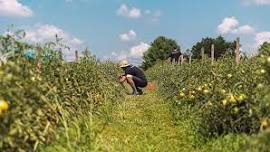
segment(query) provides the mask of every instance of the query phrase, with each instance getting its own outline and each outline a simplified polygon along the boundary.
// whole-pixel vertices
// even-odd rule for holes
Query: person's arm
[[[119,79],[118,77],[120,83],[123,83],[126,79],[127,72],[125,70],[124,75],[123,73],[120,77],[119,75]]]
[[[119,77],[119,82],[122,83],[126,80],[126,76],[123,76],[123,75]]]

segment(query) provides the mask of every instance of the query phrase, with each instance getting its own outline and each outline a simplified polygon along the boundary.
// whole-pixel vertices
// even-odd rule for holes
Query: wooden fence
[[[235,61],[236,65],[239,65],[240,63],[241,58],[240,57],[241,52],[240,49],[240,40],[239,36],[236,40],[236,47],[234,51],[235,57]],[[213,43],[211,46],[211,64],[213,65],[215,61],[215,46]],[[202,63],[205,59],[205,49],[203,46],[201,49],[201,55]],[[185,60],[183,55],[182,54],[180,58],[180,62],[181,64],[179,65],[183,65]],[[192,55],[189,55],[188,60],[190,65],[192,62]]]

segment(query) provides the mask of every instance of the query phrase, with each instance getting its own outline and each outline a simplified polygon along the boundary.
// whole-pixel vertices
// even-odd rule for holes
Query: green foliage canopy
[[[151,67],[155,64],[157,60],[166,60],[171,52],[176,49],[181,47],[178,46],[176,41],[165,37],[163,36],[159,36],[159,37],[155,39],[153,43],[152,43],[150,48],[145,52],[143,57],[144,61],[141,67],[145,70]]]
[[[205,49],[204,51],[205,55],[210,56],[211,54],[211,45],[214,44],[215,46],[215,58],[219,58],[220,57],[226,53],[233,55],[234,49],[235,51],[236,42],[233,42],[227,41],[223,38],[225,37],[220,36],[216,38],[212,38],[208,37],[204,38],[199,42],[198,42],[192,47],[191,51],[194,59],[200,59],[201,57],[201,48],[205,47],[203,48]]]

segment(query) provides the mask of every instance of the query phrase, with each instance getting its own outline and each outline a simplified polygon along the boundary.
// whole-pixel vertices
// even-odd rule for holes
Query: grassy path
[[[92,119],[89,117],[82,118],[82,117],[77,118],[69,122],[67,127],[60,130],[57,140],[48,146],[40,148],[40,151],[45,152],[103,152],[192,152],[196,151],[191,145],[190,141],[192,140],[188,134],[189,129],[188,125],[175,125],[170,108],[170,104],[166,102],[154,91],[143,96],[126,96],[124,100],[111,107],[107,107],[100,112],[100,114]]]
[[[192,147],[194,139],[194,132],[190,129],[191,127],[189,122],[191,118],[189,115],[176,125],[172,116],[170,104],[162,99],[157,92],[152,92],[142,96],[135,97],[133,96],[127,96],[125,99],[113,106],[107,106],[102,108],[99,114],[92,119],[90,116],[80,117],[70,120],[65,128],[60,129],[56,142],[40,148],[40,152],[194,152],[198,151],[203,152],[235,152],[239,151],[239,143],[243,140],[242,136],[238,136],[230,135],[218,138],[204,144],[196,148]]]
[[[173,151],[190,151],[192,148],[187,141],[183,140],[182,136],[185,134],[182,129],[175,125],[172,117],[170,111],[170,105],[161,99],[158,94],[154,93],[147,94],[143,96],[135,97],[129,96],[113,110],[111,121],[103,128],[101,133],[97,134],[96,138],[92,144],[92,151],[101,151],[116,152],[123,151],[127,152],[132,151],[136,152],[141,151],[156,151],[160,152]],[[101,124],[100,120],[98,119],[93,121]]]

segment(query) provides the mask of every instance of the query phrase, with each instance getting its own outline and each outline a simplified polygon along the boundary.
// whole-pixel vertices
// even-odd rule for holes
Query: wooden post
[[[236,45],[235,56],[235,60],[237,65],[241,64],[240,63],[240,38],[238,37],[236,41]]]
[[[205,52],[204,47],[202,47],[201,50],[201,57],[203,61],[204,59],[204,50]]]
[[[59,51],[59,56],[60,60],[63,60],[63,53],[61,48]]]
[[[42,48],[38,47],[36,49],[36,61],[39,62],[41,54],[41,49]]]
[[[75,57],[76,57],[75,61],[78,62],[79,60],[79,54],[77,50],[75,52]]]
[[[189,64],[193,63],[192,62],[192,55],[190,53],[189,58]]]
[[[180,64],[183,65],[184,61],[184,56],[182,54],[180,57]]]
[[[214,64],[215,55],[214,51],[215,53],[215,47],[213,43],[211,46],[211,59],[212,63],[211,61],[212,65]]]
[[[41,74],[41,65],[39,61],[36,66],[36,77],[39,78]]]
[[[41,58],[41,49],[39,46],[36,51],[37,51],[36,54],[36,76],[37,78],[40,77],[41,71],[40,56]]]

